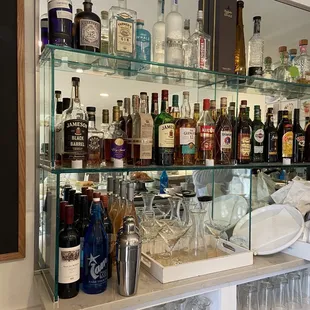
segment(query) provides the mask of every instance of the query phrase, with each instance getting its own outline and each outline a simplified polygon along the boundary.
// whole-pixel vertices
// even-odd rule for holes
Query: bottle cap
[[[237,7],[245,8],[244,7],[244,1],[239,0],[238,2],[237,0]]]
[[[67,205],[65,208],[65,222],[68,226],[69,225],[73,224],[74,218],[74,210],[73,205]]]
[[[227,98],[225,97],[223,97],[219,100],[221,100],[220,104],[221,108],[223,108],[227,107]]]
[[[71,99],[69,98],[63,98],[63,111],[64,111],[70,107],[70,105]]]
[[[106,19],[108,19],[108,11],[101,11],[101,18],[105,20]]]
[[[287,50],[287,46],[280,46],[279,48],[279,52],[286,52]]]
[[[291,158],[283,158],[283,165],[291,165]]]
[[[301,46],[304,45],[308,45],[308,40],[306,39],[302,39],[299,41],[299,45]]]
[[[167,100],[169,95],[169,91],[167,90],[162,90],[162,100],[166,99]]]
[[[95,113],[96,112],[96,108],[94,107],[87,107],[86,109],[87,113]]]
[[[189,30],[190,28],[190,19],[185,19],[184,24],[184,28],[185,30]]]
[[[107,109],[103,109],[102,112],[102,123],[107,124],[109,124],[109,110]]]
[[[82,169],[83,167],[83,160],[72,160],[71,164],[71,168],[76,169]]]
[[[211,99],[210,104],[211,109],[216,109],[216,100],[212,100]]]
[[[139,25],[144,25],[144,20],[142,19],[137,19],[136,21],[137,25],[141,24]]]
[[[183,96],[189,96],[189,91],[184,91],[183,94]]]
[[[203,11],[201,10],[199,10],[197,15],[197,19],[198,21],[203,20]]]
[[[260,21],[261,21],[262,17],[261,19],[261,16],[254,16],[253,19],[253,21],[257,21],[255,20]]]
[[[246,107],[247,105],[247,100],[241,100],[241,106],[242,106]]]
[[[210,109],[210,100],[208,99],[204,99],[203,102],[203,110],[206,111]]]
[[[158,93],[152,93],[152,101],[153,101],[157,100],[158,102]]]
[[[294,49],[290,49],[289,52],[290,55],[296,55],[297,53],[297,49],[293,48]]]
[[[57,90],[55,90],[55,94],[56,98],[59,98],[61,95],[61,91]]]
[[[60,217],[61,221],[65,221],[65,211],[66,213],[65,209],[68,204],[68,202],[66,201],[61,201],[60,204]]]

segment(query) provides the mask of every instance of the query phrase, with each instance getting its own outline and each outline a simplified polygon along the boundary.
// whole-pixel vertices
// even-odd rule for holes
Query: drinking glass
[[[260,283],[259,298],[259,310],[273,310],[275,309],[274,296],[274,286],[268,281],[263,281]]]
[[[171,210],[170,219],[176,219],[181,220],[180,214],[181,198],[175,197],[169,197],[168,200],[170,204],[171,208]]]
[[[240,295],[241,303],[241,310],[259,310],[258,303],[258,291],[256,286],[255,285],[247,284],[243,286],[242,286]]]
[[[301,283],[301,279],[299,274],[297,273],[291,273],[289,274],[288,275],[289,297],[289,300],[288,305],[289,305],[288,309],[302,309],[302,302]]]
[[[199,296],[195,296],[191,298],[188,299],[188,302],[186,306],[186,310],[209,310],[211,309],[211,305],[212,303],[210,299],[205,296],[201,295]]]
[[[302,272],[302,298],[303,304],[309,305],[310,303],[310,270],[308,269],[307,269]]]
[[[282,275],[275,277],[273,280],[274,287],[275,307],[276,310],[287,310],[288,308],[288,281],[284,275]]]
[[[141,194],[142,196],[142,197],[144,204],[144,210],[147,211],[153,211],[153,206],[152,208],[153,202],[153,201],[155,197],[156,194],[154,193],[146,192]]]

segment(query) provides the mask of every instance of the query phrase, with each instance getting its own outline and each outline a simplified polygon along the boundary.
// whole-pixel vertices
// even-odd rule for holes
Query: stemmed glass
[[[171,206],[171,212],[170,219],[176,219],[181,220],[180,211],[181,202],[181,198],[175,197],[169,197],[168,200]]]

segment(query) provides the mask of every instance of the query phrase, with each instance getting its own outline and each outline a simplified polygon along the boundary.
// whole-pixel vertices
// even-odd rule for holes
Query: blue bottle
[[[168,176],[166,171],[164,170],[161,175],[160,180],[160,194],[165,194],[165,189],[168,188]]]
[[[103,292],[107,289],[108,271],[108,238],[102,222],[102,206],[100,200],[100,194],[94,193],[93,202],[91,208],[91,222],[87,230],[84,240],[84,252],[83,275],[82,277],[83,281],[82,288],[85,293],[90,294],[98,294]]]
[[[151,37],[150,32],[144,29],[144,20],[138,19],[137,20],[136,43],[136,57],[138,60],[151,61]],[[150,66],[148,65],[138,65],[140,68],[137,69],[142,69],[142,68],[146,69]]]

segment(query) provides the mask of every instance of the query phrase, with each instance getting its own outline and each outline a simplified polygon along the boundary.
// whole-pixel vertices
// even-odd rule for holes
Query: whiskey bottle
[[[84,6],[84,10],[76,15],[74,23],[75,33],[74,39],[76,48],[78,49],[96,52],[100,52],[101,40],[101,21],[98,15],[92,12],[92,7],[93,3],[89,0],[84,0],[83,4]]]
[[[200,116],[200,105],[199,103],[195,103],[194,106],[194,111],[193,118],[197,124],[198,120],[199,122]]]
[[[88,117],[86,112],[81,106],[79,89],[80,79],[77,77],[72,77],[72,88],[71,103],[69,108],[63,112],[62,121],[63,140],[62,159],[62,166],[69,168],[81,168],[86,166],[87,154],[88,126]]]
[[[210,99],[204,99],[203,104],[203,112],[200,118],[197,123],[196,132],[196,138],[197,156],[196,163],[206,165],[207,162],[214,159],[214,144],[215,124],[210,112]]]
[[[159,108],[158,105],[158,93],[152,93],[152,97],[151,110],[151,114],[153,118],[154,121],[156,117],[157,117]]]
[[[293,162],[295,163],[299,163],[303,162],[304,158],[305,144],[305,133],[303,129],[301,127],[299,122],[300,114],[300,110],[298,109],[294,109],[294,114],[293,135]]]
[[[264,150],[265,138],[264,125],[261,121],[261,113],[260,106],[256,105],[254,107],[254,120],[252,126],[252,139],[251,143],[252,147],[252,161],[255,162],[260,162],[260,163],[264,161]]]
[[[172,106],[171,110],[170,115],[176,120],[180,118],[179,99],[179,96],[177,95],[173,95],[172,98]]]
[[[278,147],[280,148],[280,152],[278,152],[278,158],[281,162],[284,158],[292,158],[293,152],[293,129],[288,117],[288,111],[284,110],[283,113],[282,120],[280,124],[279,123],[278,134]]]
[[[273,108],[268,108],[267,113],[267,118],[264,129],[265,133],[264,154],[265,163],[266,162],[277,162],[278,160],[278,134],[277,130],[274,125],[273,118]]]
[[[175,128],[175,163],[178,165],[195,165],[196,143],[196,123],[191,117],[191,111],[189,101],[189,91],[184,91],[183,94],[183,103],[181,109],[181,118],[176,121]]]
[[[250,163],[251,159],[251,140],[252,130],[247,119],[246,110],[247,101],[246,100],[242,100],[241,102],[239,119],[238,130],[238,137],[237,156],[237,160],[239,164],[246,164]]]
[[[217,164],[230,164],[231,160],[232,148],[232,126],[227,116],[227,98],[223,97],[220,104],[221,108],[221,113],[216,124],[215,135],[215,159]]]
[[[151,165],[152,161],[152,154],[153,136],[154,124],[153,119],[151,114],[147,113],[147,93],[143,92],[140,95],[140,110],[138,114],[133,118],[132,137],[132,152],[133,164],[139,166],[147,166]]]
[[[161,113],[156,117],[154,129],[155,133],[155,161],[157,165],[166,166],[170,166],[174,164],[174,151],[175,141],[174,137],[175,133],[175,121],[173,117],[165,111],[168,105],[168,90],[162,90],[162,96]]]
[[[99,168],[102,162],[103,154],[102,155],[103,147],[103,142],[104,136],[102,132],[98,130],[97,130],[95,121],[96,119],[96,108],[94,107],[87,107],[87,112],[89,121],[88,136],[88,152],[87,167],[90,168]]]
[[[120,118],[120,128],[124,131],[126,132],[126,125],[128,117],[130,114],[130,98],[125,98],[124,101],[124,107],[123,112]]]

